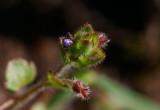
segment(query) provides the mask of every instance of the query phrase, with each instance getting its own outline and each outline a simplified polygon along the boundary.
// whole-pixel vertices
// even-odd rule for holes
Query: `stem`
[[[4,103],[0,106],[0,110],[3,110],[14,103],[15,100],[14,99],[10,99]]]
[[[72,80],[66,79],[61,79],[62,82],[65,82],[73,84],[74,82]]]
[[[13,99],[11,99],[7,101],[0,106],[0,110],[17,110],[24,106],[26,104],[32,99],[36,96],[46,88],[51,85],[50,82],[49,82],[47,77],[45,77],[45,78],[36,83],[35,85],[31,86],[29,90],[27,91],[22,95],[18,97],[16,97]],[[54,73],[54,77],[61,77],[64,73],[70,69],[69,67],[72,67],[68,64],[64,64],[58,68]]]
[[[7,107],[6,110],[16,110],[22,107],[24,106],[22,105],[24,105],[30,101],[30,100],[36,96],[41,92],[42,92],[42,90],[48,86],[49,86],[49,83],[47,79],[44,79],[38,82],[38,83],[33,86],[21,96],[20,97],[16,97],[13,104]]]

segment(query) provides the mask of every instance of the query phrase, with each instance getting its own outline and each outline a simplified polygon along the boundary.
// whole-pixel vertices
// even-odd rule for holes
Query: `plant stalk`
[[[7,101],[3,103],[0,107],[0,110],[17,110],[21,109],[21,108],[35,97],[45,89],[46,89],[46,88],[51,86],[50,82],[49,82],[47,77],[46,77],[42,79],[34,85],[29,88],[29,90],[28,90],[23,94]],[[68,74],[71,70],[71,65],[69,64],[64,64],[62,65],[53,73],[54,77],[59,77],[63,76],[64,72],[65,74],[67,70]]]

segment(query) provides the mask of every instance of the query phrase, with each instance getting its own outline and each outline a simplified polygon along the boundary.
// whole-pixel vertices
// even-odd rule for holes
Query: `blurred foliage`
[[[57,48],[56,42],[59,35],[64,35],[68,32],[85,23],[90,23],[94,26],[96,30],[102,30],[108,34],[111,42],[106,50],[107,55],[106,59],[101,66],[103,71],[109,71],[109,74],[118,77],[122,82],[126,83],[129,87],[139,91],[159,103],[160,101],[159,89],[160,67],[160,23],[160,4],[159,0],[125,0],[121,1],[117,0],[99,0],[101,1],[92,0],[92,2],[88,0],[11,0],[2,0],[0,6],[0,12],[1,16],[0,21],[0,34],[1,32],[0,41],[0,53],[1,57],[0,62],[0,76],[0,84],[1,88],[0,103],[12,95],[4,89],[4,81],[6,62],[11,59],[17,57],[26,57],[35,61],[39,71],[37,79],[44,75],[48,68],[54,68],[57,63],[57,53],[56,55]],[[107,98],[103,101],[101,97],[97,97],[96,102],[100,105],[102,109],[106,110],[107,107],[102,108],[108,103],[112,106],[107,109],[112,109],[115,104]],[[93,78],[86,74],[89,84],[93,82]],[[107,90],[102,91],[99,86],[99,88],[103,97]],[[17,38],[20,43],[15,42]],[[103,82],[109,83],[105,81],[100,81]],[[124,103],[119,105],[123,105]]]
[[[43,102],[39,102],[35,104],[31,109],[32,110],[47,110],[45,104]]]
[[[63,109],[66,104],[67,107],[67,103],[68,104],[74,99],[73,92],[69,91],[68,92],[66,91],[57,91],[57,92],[52,98],[50,102],[47,106],[47,110],[59,110]]]
[[[36,68],[33,62],[28,63],[26,60],[22,59],[13,59],[15,60],[11,60],[8,64],[6,72],[6,87],[11,90],[15,92],[17,92],[21,90],[21,89],[29,84],[35,79],[36,73]]]
[[[84,71],[79,71],[75,73],[75,77],[87,82],[90,86],[97,89],[100,95],[96,96],[98,94],[95,94],[91,92],[92,96],[90,100],[95,100],[97,105],[99,105],[100,109],[105,110],[122,110],[120,109],[127,110],[160,110],[160,106],[155,103],[149,99],[144,96],[141,95],[126,87],[125,87],[117,82],[103,75],[97,74],[96,71],[90,70],[82,70]],[[47,104],[45,109],[48,110],[63,110],[64,106],[65,107],[75,98],[72,92],[68,91],[57,91],[57,92],[52,98],[49,103],[50,104]]]

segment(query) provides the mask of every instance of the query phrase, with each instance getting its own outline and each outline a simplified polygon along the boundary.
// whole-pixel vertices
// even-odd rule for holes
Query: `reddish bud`
[[[110,40],[106,37],[104,33],[100,33],[99,35],[99,39],[98,42],[99,40],[98,44],[98,48],[104,47],[106,43],[108,43]]]
[[[89,95],[90,91],[88,87],[89,86],[87,86],[78,80],[76,80],[72,88],[75,93],[77,93],[77,96],[81,97],[81,99],[89,99],[88,93]]]

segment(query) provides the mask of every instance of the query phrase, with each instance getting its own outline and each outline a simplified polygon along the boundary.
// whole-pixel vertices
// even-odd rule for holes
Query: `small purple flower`
[[[64,47],[68,49],[69,47],[70,49],[70,45],[74,42],[70,39],[64,39],[63,43],[64,41],[63,45],[64,43]]]

